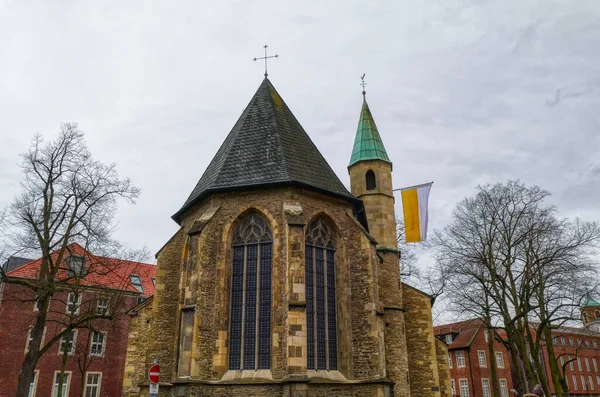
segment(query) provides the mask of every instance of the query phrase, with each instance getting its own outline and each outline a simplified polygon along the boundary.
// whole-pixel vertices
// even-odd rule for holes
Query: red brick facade
[[[87,285],[81,296],[79,312],[85,313],[89,310],[98,310],[99,299],[105,298],[111,294],[120,298],[120,304],[114,306],[114,319],[96,319],[93,323],[94,330],[104,336],[96,335],[95,343],[91,346],[90,330],[80,328],[76,331],[74,352],[68,356],[65,372],[69,374],[66,397],[86,396],[121,397],[130,318],[125,312],[137,304],[139,299],[152,294],[154,288],[152,282],[155,272],[155,266],[130,262],[135,271],[131,271],[125,266],[121,267],[124,279],[129,280],[129,272],[139,275],[143,282],[143,292],[139,293],[128,284],[122,287],[116,295],[114,289],[108,289],[102,285],[94,286]],[[28,344],[29,330],[34,323],[37,315],[35,297],[31,290],[16,284],[0,284],[0,350],[3,354],[3,358],[0,362],[0,397],[12,397],[16,395],[17,384],[21,368]],[[63,354],[60,350],[61,341],[55,341],[39,360],[36,369],[36,376],[30,396],[44,397],[53,396],[55,373],[60,372]],[[48,345],[55,335],[65,328],[65,318],[67,311],[68,291],[58,291],[51,297],[42,346]],[[94,385],[91,389],[96,389],[96,394],[79,394],[83,383],[89,379]],[[8,273],[10,275],[27,273],[29,264]],[[83,367],[84,375],[79,367]]]
[[[487,379],[491,382],[489,364],[490,360],[483,323],[477,319],[468,321],[435,327],[435,333],[437,337],[447,342],[450,356],[452,357],[451,377],[454,383],[454,392],[456,396],[466,397],[461,391],[460,383],[461,379],[468,387],[468,397],[488,397],[492,395],[491,383],[489,395],[483,392],[483,382]],[[570,395],[600,395],[600,333],[583,328],[559,327],[553,334],[553,343],[558,364],[562,369],[562,364],[566,362],[566,377],[570,391]],[[503,392],[504,387],[501,387],[501,397],[514,397],[513,386],[509,352],[499,341],[494,341],[494,349],[496,353],[502,354],[503,368],[498,368],[498,381],[506,380],[506,396]],[[544,348],[542,361],[546,371],[546,377],[550,380],[549,356]],[[479,362],[479,354],[485,354],[485,365]],[[464,355],[464,365],[458,365],[460,355]],[[549,381],[549,386],[551,393],[555,392],[553,384]]]
[[[485,329],[481,321],[472,320],[464,322],[435,327],[435,335],[448,344],[451,380],[453,387],[453,395],[464,397],[491,397],[493,390],[490,372],[490,359],[497,360],[498,364],[497,375],[501,393],[501,397],[513,397],[514,395],[511,391],[513,384],[510,366],[510,360],[507,349],[500,343],[494,340],[494,353],[500,357],[490,357]],[[484,389],[487,385],[488,392],[484,393]]]

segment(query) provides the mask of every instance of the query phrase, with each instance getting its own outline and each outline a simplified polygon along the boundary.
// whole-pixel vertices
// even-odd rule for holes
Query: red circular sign
[[[157,364],[153,364],[150,368],[148,372],[148,377],[150,381],[151,382],[157,384],[159,383],[160,370],[160,366]]]

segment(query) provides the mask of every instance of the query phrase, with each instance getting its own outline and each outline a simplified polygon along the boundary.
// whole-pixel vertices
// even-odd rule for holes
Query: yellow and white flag
[[[415,242],[424,241],[427,236],[428,214],[428,205],[429,193],[433,182],[424,184],[400,189],[402,197],[405,228],[405,236],[406,242]]]

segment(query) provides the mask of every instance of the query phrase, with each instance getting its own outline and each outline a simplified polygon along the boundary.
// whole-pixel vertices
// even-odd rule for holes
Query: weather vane
[[[265,44],[263,47],[264,47],[265,56],[256,58],[258,57],[253,58],[253,61],[264,59],[265,65],[265,71],[264,76],[266,77],[268,76],[267,69],[267,60],[270,58],[278,58],[279,56],[280,55],[276,54],[273,56],[267,56],[267,51],[268,45]]]
[[[364,73],[361,77],[361,85],[363,89],[362,93],[364,97],[366,94],[365,87],[367,84],[364,80],[366,73]]]

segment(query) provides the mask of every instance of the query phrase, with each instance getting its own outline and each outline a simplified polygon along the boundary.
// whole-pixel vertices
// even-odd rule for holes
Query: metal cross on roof
[[[367,84],[364,80],[364,79],[366,75],[366,73],[364,73],[361,77],[361,85],[363,89],[362,93],[364,97],[366,94],[365,87]]]
[[[256,58],[258,57],[253,58],[253,61],[264,59],[265,63],[265,71],[264,76],[266,77],[268,76],[267,69],[267,60],[270,58],[278,58],[279,56],[280,55],[276,54],[273,56],[267,56],[267,51],[268,45],[265,44],[263,47],[264,47],[265,56]]]

